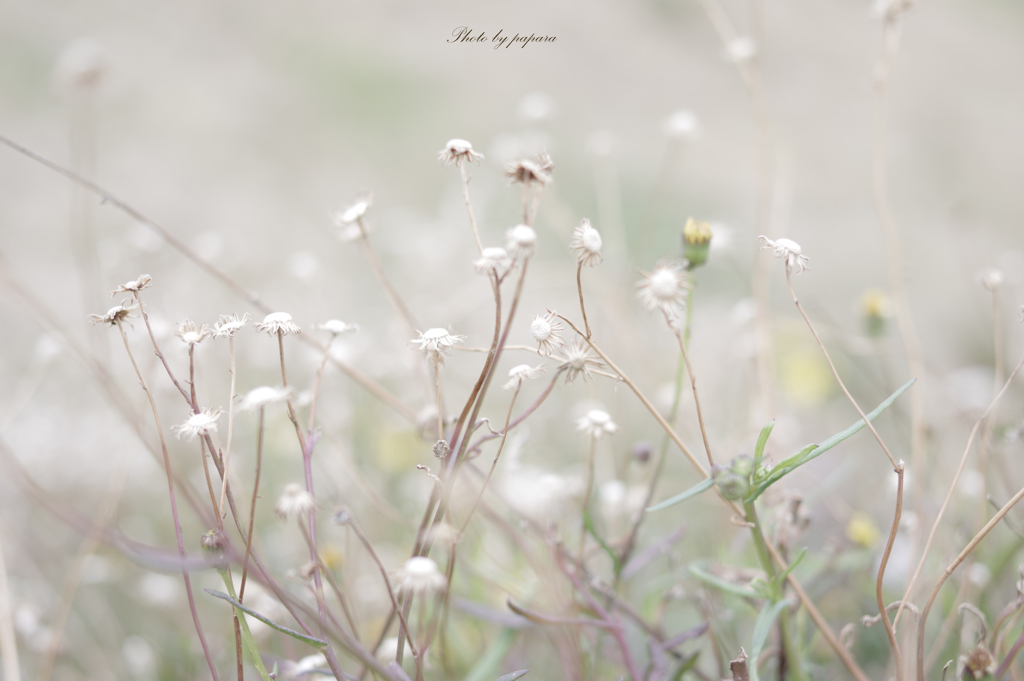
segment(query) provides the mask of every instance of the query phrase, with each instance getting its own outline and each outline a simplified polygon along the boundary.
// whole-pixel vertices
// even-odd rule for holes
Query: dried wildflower
[[[246,395],[242,397],[239,406],[239,411],[248,411],[267,406],[267,405],[285,401],[291,398],[292,392],[291,388],[281,387],[262,386],[250,390]]]
[[[530,326],[531,334],[538,344],[538,352],[545,356],[550,356],[556,347],[562,347],[565,343],[560,333],[563,328],[560,322],[556,319],[557,313],[551,310],[545,315],[539,315],[534,318]]]
[[[198,413],[192,414],[185,423],[172,428],[179,439],[184,435],[191,441],[198,435],[203,435],[217,431],[217,421],[221,413],[221,409],[205,409]]]
[[[432,328],[424,332],[418,332],[420,337],[409,342],[411,348],[424,351],[430,360],[439,364],[443,364],[447,351],[456,344],[461,343],[466,336],[454,335],[444,328]]]
[[[339,320],[333,319],[317,326],[317,329],[326,331],[336,336],[342,334],[355,332],[359,330],[359,326],[355,324],[348,324]]]
[[[638,296],[644,308],[649,312],[660,310],[670,317],[674,317],[686,307],[686,292],[690,285],[681,269],[678,265],[670,263],[658,266],[652,273],[645,275],[643,279],[637,283]]]
[[[456,163],[463,163],[467,161],[476,162],[483,160],[484,156],[479,153],[474,151],[471,143],[465,140],[456,138],[449,140],[444,149],[439,152],[439,160],[446,166]]]
[[[810,259],[806,256],[802,255],[802,248],[795,242],[786,238],[781,238],[774,241],[762,235],[756,239],[763,244],[760,250],[773,249],[775,257],[784,258],[787,273],[791,273],[795,267],[797,274],[810,269],[807,265]]]
[[[1005,279],[1003,274],[1000,270],[992,268],[984,271],[978,277],[981,284],[984,288],[990,291],[994,291],[1004,283]]]
[[[548,174],[549,180],[555,166],[553,159],[546,150],[541,150],[536,157],[536,162],[542,170]]]
[[[557,368],[566,370],[566,384],[572,383],[578,375],[582,375],[585,381],[592,377],[591,368],[597,369],[604,366],[599,360],[590,357],[588,347],[582,340],[574,339],[566,349],[564,357],[558,358],[562,360]]]
[[[960,656],[959,661],[974,679],[981,679],[995,673],[999,666],[998,662],[982,641],[977,644],[977,646],[968,653]],[[965,672],[964,676],[968,676]]]
[[[283,334],[282,335],[301,333],[301,329],[293,322],[290,314],[283,312],[275,312],[266,316],[262,323],[253,324],[257,331],[264,331],[271,335]]]
[[[513,258],[519,259],[520,258],[525,259],[530,257],[535,253],[537,240],[537,234],[533,228],[524,224],[519,224],[509,229],[506,233],[506,248]]]
[[[687,262],[688,269],[692,269],[705,263],[709,254],[712,237],[712,228],[707,222],[698,221],[691,217],[687,219],[683,231],[683,241],[684,251],[683,255]]]
[[[349,225],[358,221],[365,216],[368,209],[372,204],[372,194],[364,194],[353,204],[344,210],[336,212],[333,217],[334,224],[340,228]]]
[[[395,584],[399,592],[420,594],[443,591],[446,586],[446,581],[444,576],[440,571],[436,563],[432,559],[421,556],[416,556],[406,561],[402,567],[394,575]]]
[[[505,175],[511,184],[531,185],[536,183],[543,187],[547,186],[552,179],[551,171],[553,163],[548,155],[543,152],[536,160],[524,159],[518,159],[508,162],[505,167]]]
[[[535,367],[531,367],[528,365],[524,364],[513,367],[509,372],[509,380],[502,386],[504,390],[511,390],[520,388],[524,380],[535,378],[544,372],[544,365],[539,365]]]
[[[847,525],[846,532],[848,539],[865,548],[873,548],[882,534],[870,516],[858,511],[854,513]]]
[[[187,319],[179,323],[176,335],[187,345],[192,347],[203,341],[211,332],[210,328],[204,324],[197,328],[195,324]]]
[[[224,551],[226,544],[226,537],[222,531],[211,529],[202,535],[200,541],[201,549],[207,560],[219,569],[225,568]]]
[[[674,112],[666,119],[663,125],[663,131],[665,135],[673,139],[686,140],[692,140],[697,138],[700,133],[700,123],[698,117],[692,112],[688,110],[682,109]]]
[[[285,486],[279,499],[275,507],[275,511],[282,519],[286,519],[292,515],[305,515],[315,510],[315,502],[313,496],[300,485],[296,483],[290,483]]]
[[[237,314],[227,315],[221,315],[214,328],[214,335],[218,338],[228,338],[232,337],[242,328],[248,325],[251,315],[246,312],[240,319]]]
[[[612,421],[610,416],[606,412],[599,410],[591,410],[583,417],[577,420],[576,427],[577,431],[591,436],[596,439],[600,439],[606,435],[614,434],[618,430],[618,426]]]
[[[432,447],[432,452],[436,459],[445,459],[451,454],[451,448],[448,442],[443,439],[438,439]]]
[[[107,323],[114,325],[119,323],[134,315],[130,314],[137,308],[132,304],[130,300],[124,300],[117,306],[111,308],[103,315],[92,314],[88,317],[94,324]]]
[[[481,257],[474,262],[474,270],[477,274],[484,275],[489,275],[493,270],[499,277],[503,274],[512,266],[512,260],[504,248],[496,247],[489,247],[483,249],[481,253]]]
[[[111,293],[111,297],[113,297],[119,293],[130,293],[135,294],[142,290],[151,286],[152,277],[147,274],[141,274],[136,280],[127,282],[119,286],[113,291]]]
[[[573,229],[570,245],[570,249],[576,252],[578,262],[592,267],[602,262],[601,248],[603,243],[599,232],[593,227],[588,219],[584,218],[577,227]]]

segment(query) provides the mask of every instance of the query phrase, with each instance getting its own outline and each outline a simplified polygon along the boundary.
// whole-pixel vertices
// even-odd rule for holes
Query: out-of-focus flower
[[[214,328],[214,335],[218,338],[228,338],[232,337],[242,328],[248,325],[251,315],[246,312],[240,319],[237,314],[227,315],[221,315]]]
[[[553,179],[550,170],[553,166],[548,156],[542,152],[544,158],[538,157],[538,160],[518,159],[508,162],[505,167],[505,175],[511,184],[517,184],[531,185],[535,183],[545,187]],[[545,166],[550,166],[546,170]]]
[[[878,337],[884,333],[888,320],[891,316],[891,301],[886,293],[878,289],[870,289],[861,296],[858,303],[866,334],[872,337]]]
[[[713,237],[712,229],[709,223],[698,221],[690,216],[685,224],[683,232],[684,257],[688,264],[688,268],[692,269],[706,263]]]
[[[456,138],[448,141],[444,149],[439,152],[439,160],[446,166],[453,163],[476,162],[483,160],[484,156],[473,150],[472,144],[465,140]]]
[[[432,328],[424,332],[419,332],[419,338],[409,341],[410,347],[425,352],[430,360],[439,364],[443,364],[448,351],[451,347],[462,342],[465,336],[451,334],[446,328]]]
[[[185,436],[191,441],[198,435],[203,435],[217,431],[217,422],[222,412],[218,407],[217,409],[205,409],[198,413],[191,415],[186,422],[173,428],[178,438]]]
[[[364,217],[369,208],[372,204],[373,199],[371,194],[364,194],[354,203],[345,209],[334,214],[333,219],[335,225],[340,228],[355,223]]]
[[[312,495],[300,485],[296,483],[290,483],[285,486],[279,499],[275,507],[275,511],[282,519],[286,519],[293,515],[304,515],[309,513],[315,511],[315,501]]]
[[[355,332],[359,330],[359,326],[355,324],[348,324],[342,321],[335,319],[331,319],[324,323],[317,325],[317,329],[326,331],[336,336],[342,334]]]
[[[725,55],[728,60],[735,63],[743,63],[753,58],[757,51],[757,46],[753,39],[747,36],[738,36],[728,42],[725,48]]]
[[[511,390],[520,388],[524,380],[535,378],[544,372],[544,365],[539,365],[534,367],[524,364],[513,367],[509,372],[509,380],[502,386],[504,390]]]
[[[119,323],[134,315],[131,314],[137,307],[132,304],[130,300],[124,300],[117,306],[111,308],[103,315],[92,314],[88,317],[94,324],[107,323],[114,325]]]
[[[701,129],[700,122],[697,116],[691,111],[685,109],[681,109],[672,113],[665,121],[663,125],[663,132],[670,138],[686,141],[692,141],[699,137]]]
[[[267,406],[267,405],[286,401],[291,397],[292,393],[291,388],[279,387],[261,386],[251,390],[240,400],[239,411],[248,411]]]
[[[544,356],[550,356],[556,347],[564,346],[564,340],[560,333],[563,328],[561,324],[557,319],[557,312],[550,311],[545,315],[537,315],[530,325],[531,335],[538,344],[538,352]]]
[[[59,56],[57,67],[57,74],[59,79],[72,88],[89,89],[94,88],[99,85],[107,68],[107,59],[101,46],[95,41],[89,38],[78,38],[66,46]]]
[[[981,273],[978,278],[983,287],[990,291],[994,291],[1004,283],[1005,278],[1001,270],[991,268]]]
[[[867,515],[861,512],[855,512],[847,525],[846,532],[849,539],[855,543],[865,548],[872,548],[877,542],[881,533],[874,521]]]
[[[520,224],[509,229],[506,233],[506,247],[507,251],[513,258],[522,259],[531,257],[535,252],[537,240],[537,234],[533,228],[524,224]]]
[[[585,381],[592,376],[591,369],[599,369],[604,365],[598,360],[590,356],[588,347],[582,340],[574,339],[566,349],[564,356],[558,359],[562,360],[557,368],[566,370],[566,384],[572,383],[576,377],[582,375]]]
[[[584,416],[577,420],[576,426],[576,430],[591,436],[596,439],[600,439],[606,435],[614,434],[618,430],[618,426],[611,419],[610,415],[601,410],[591,410]]]
[[[570,249],[576,252],[578,263],[592,267],[602,262],[603,258],[600,252],[603,244],[602,239],[598,231],[593,227],[588,219],[584,218],[572,233],[570,245]]]
[[[211,332],[210,328],[204,324],[197,328],[195,324],[187,319],[179,323],[176,335],[187,345],[192,347],[202,342]]]
[[[681,268],[675,264],[669,263],[660,266],[637,283],[638,296],[644,308],[649,312],[660,310],[674,319],[686,306],[686,292],[690,287]]]
[[[493,270],[499,277],[503,274],[511,267],[512,261],[508,253],[504,248],[496,247],[489,247],[482,250],[480,258],[474,261],[474,270],[477,274],[484,275],[489,275]]]
[[[552,97],[543,92],[538,91],[527,94],[520,100],[517,108],[517,112],[521,119],[529,123],[540,122],[550,119],[556,111],[556,106]]]
[[[285,312],[276,312],[268,315],[264,318],[263,322],[254,324],[254,328],[258,331],[264,331],[271,335],[276,335],[280,334],[284,335],[301,333],[301,329],[292,321],[292,316]]]
[[[422,594],[443,591],[446,587],[446,579],[432,559],[420,555],[407,560],[394,576],[395,584],[399,592],[404,593]]]
[[[111,292],[111,297],[113,297],[119,293],[130,293],[135,294],[142,290],[151,286],[152,277],[147,274],[141,274],[137,280],[127,282],[118,286],[118,287]]]
[[[784,237],[774,241],[762,235],[757,238],[762,244],[761,250],[772,249],[776,257],[784,259],[786,270],[791,273],[794,268],[797,274],[809,270],[808,263],[810,259],[806,256],[802,255],[802,250],[798,243]]]

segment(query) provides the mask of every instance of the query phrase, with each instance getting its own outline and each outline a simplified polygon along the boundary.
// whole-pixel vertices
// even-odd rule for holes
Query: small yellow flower
[[[871,518],[867,515],[858,511],[852,517],[847,525],[846,531],[848,539],[865,548],[872,548],[877,542],[881,535],[880,531]]]

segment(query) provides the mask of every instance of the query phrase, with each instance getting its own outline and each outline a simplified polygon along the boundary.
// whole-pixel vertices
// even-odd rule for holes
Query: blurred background
[[[494,313],[490,289],[471,267],[475,254],[457,170],[436,160],[448,138],[466,138],[487,158],[468,172],[484,245],[499,245],[520,216],[520,189],[506,186],[503,163],[547,149],[556,166],[536,219],[540,246],[509,343],[529,344],[528,321],[548,308],[578,315],[569,232],[586,216],[604,235],[606,264],[583,273],[596,334],[661,409],[671,404],[676,340],[634,301],[634,282],[659,261],[681,255],[681,227],[690,215],[713,224],[712,256],[696,274],[691,351],[717,460],[750,451],[760,425],[773,416],[775,460],[856,421],[787,295],[779,263],[755,280],[756,236],[794,238],[810,258],[811,271],[794,279],[799,293],[863,406],[870,409],[910,376],[892,318],[870,328],[862,303],[866,291],[888,289],[885,243],[872,199],[872,89],[883,38],[878,6],[858,0],[585,2],[182,2],[10,0],[0,5],[0,134],[94,180],[304,328],[338,317],[362,329],[334,343],[334,353],[387,387],[415,415],[433,400],[424,363],[375,279],[360,244],[345,241],[332,216],[371,191],[370,238],[421,330],[448,325],[472,347],[487,347]],[[140,566],[105,547],[92,552],[80,533],[52,515],[44,499],[148,544],[173,547],[163,472],[71,345],[105,365],[150,431],[142,394],[115,329],[89,326],[85,316],[111,307],[110,290],[144,272],[155,278],[146,298],[158,338],[179,375],[187,369],[187,353],[173,333],[180,319],[213,324],[219,315],[257,311],[163,241],[156,232],[7,147],[0,147],[0,248],[5,273],[34,298],[3,286],[0,420],[7,461],[0,470],[0,530],[13,621],[26,679],[55,659],[54,678],[191,678],[205,673],[177,575]],[[1018,359],[1022,337],[1016,311],[1024,301],[1024,5],[1008,0],[927,0],[907,14],[889,76],[886,181],[902,244],[906,284],[926,366],[930,466],[907,476],[935,505],[919,507],[929,525],[972,425],[992,397],[998,345],[1003,378]],[[407,554],[431,483],[413,464],[436,465],[414,425],[337,372],[328,370],[319,413],[326,436],[317,463],[323,511],[344,502],[362,519],[390,570]],[[891,520],[890,470],[866,436],[792,476],[813,518],[805,543],[821,554],[803,568],[835,629],[872,609],[873,593],[843,601],[838,586],[868,584],[856,571],[877,558],[877,538],[848,531],[855,517],[884,529]],[[655,422],[623,386],[601,379],[558,388],[509,453],[494,485],[526,503],[523,485],[545,473],[578,479],[586,450],[572,423],[589,408],[605,408],[622,427],[603,452],[598,481],[640,486],[652,472],[630,454],[637,443],[661,441]],[[674,585],[696,589],[674,570],[699,556],[740,562],[746,535],[709,502],[695,501],[690,510],[652,518],[642,535],[648,542],[687,523],[687,540],[673,549],[678,563],[642,576],[632,595],[648,606]],[[260,542],[270,567],[282,576],[303,562],[302,537],[270,512],[285,483],[301,480],[301,464],[283,410],[271,419]],[[499,586],[469,580],[460,594],[502,609],[506,593],[533,594],[531,578],[511,543],[475,535],[468,559]],[[339,528],[326,527],[323,540],[361,596],[369,630],[386,617],[387,598],[368,560]],[[773,414],[758,401],[752,299],[763,290],[772,304]],[[274,340],[252,334],[238,339],[239,393],[278,381]],[[201,403],[227,406],[227,348],[209,341],[197,351]],[[978,472],[953,521],[970,524],[986,490],[1004,500],[1020,483],[1008,465]],[[170,426],[188,414],[146,346],[138,321],[131,337]],[[1019,455],[1020,390],[1007,396],[988,448],[997,456]],[[482,354],[456,353],[444,369],[450,410],[461,406],[479,371]],[[454,665],[462,679],[495,638],[489,627],[466,616]],[[493,43],[449,43],[461,25],[475,32],[555,36],[558,40],[494,50]],[[321,357],[297,342],[287,348],[295,385],[310,388]],[[230,658],[231,632],[222,607],[199,595],[215,647]],[[907,406],[880,420],[898,458],[910,459]],[[659,500],[696,482],[685,461],[670,452]],[[175,462],[202,489],[197,447],[171,439]],[[608,487],[607,531],[620,534],[627,507],[616,486]],[[533,664],[528,640],[510,643],[498,673]],[[53,619],[78,579],[61,647],[54,648]],[[696,451],[700,436],[687,394],[678,430]],[[255,419],[238,416],[238,456],[251,456]],[[993,609],[1012,597],[1013,560],[992,589]],[[702,621],[701,608],[681,606],[667,616],[673,630]],[[509,397],[493,389],[482,415],[502,419]],[[185,510],[182,520],[191,552],[206,527]],[[885,653],[882,633],[870,629],[855,651]],[[898,591],[912,558],[897,554],[890,572]],[[995,303],[980,279],[992,267],[1002,272]],[[287,641],[266,643],[268,653],[297,660]],[[723,615],[725,648],[744,642]],[[500,371],[537,357],[509,352]],[[242,458],[238,476],[251,489],[251,460]],[[30,494],[21,469],[45,490]],[[519,512],[556,513],[542,504]]]

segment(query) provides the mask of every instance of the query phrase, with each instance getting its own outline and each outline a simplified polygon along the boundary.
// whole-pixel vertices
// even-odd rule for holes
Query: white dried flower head
[[[227,315],[221,315],[214,328],[214,335],[218,338],[231,338],[242,328],[248,325],[251,318],[251,314],[245,313],[240,319],[237,314]]]
[[[96,87],[101,81],[107,66],[106,56],[101,46],[92,39],[83,37],[73,41],[64,48],[59,57],[56,71],[59,79],[72,88],[90,89]]]
[[[1004,275],[1000,270],[992,268],[984,271],[979,275],[979,281],[983,287],[990,291],[994,291],[1004,283],[1005,279]]]
[[[476,162],[483,160],[484,156],[473,150],[472,144],[465,140],[456,138],[448,141],[444,149],[439,152],[439,160],[446,166],[456,163],[463,163],[467,161]]]
[[[476,273],[482,275],[488,275],[493,271],[500,277],[511,267],[512,261],[508,253],[504,248],[496,247],[489,247],[482,250],[480,258],[474,261],[473,266]]]
[[[542,150],[536,154],[536,162],[543,171],[548,174],[549,179],[550,181],[555,165],[553,159],[546,150]]]
[[[725,47],[725,56],[727,60],[736,63],[743,63],[753,58],[757,51],[757,46],[753,39],[747,36],[739,36],[729,41]]]
[[[94,324],[107,323],[114,325],[119,323],[134,315],[131,314],[137,307],[131,303],[131,300],[124,300],[117,306],[111,308],[103,315],[92,314],[88,317]]]
[[[505,175],[511,184],[522,184],[527,185],[538,184],[545,187],[553,179],[550,170],[553,166],[549,156],[543,153],[543,157],[539,156],[538,160],[518,159],[508,162],[505,167]]]
[[[432,452],[436,459],[445,459],[451,454],[451,448],[448,442],[443,439],[438,439],[432,447]]]
[[[774,241],[761,234],[757,239],[762,245],[761,250],[772,249],[775,256],[784,259],[787,272],[792,272],[795,268],[797,274],[810,269],[808,268],[809,257],[802,255],[802,248],[795,242],[786,238],[781,238]]]
[[[618,427],[607,413],[601,410],[591,410],[584,416],[577,420],[576,431],[587,434],[597,439],[617,432]]]
[[[539,365],[534,367],[524,364],[513,367],[509,372],[509,380],[502,386],[504,390],[511,390],[520,388],[524,380],[532,379],[544,372],[544,365]]]
[[[566,370],[566,384],[572,383],[576,377],[582,375],[585,381],[592,376],[591,369],[599,369],[604,365],[598,360],[590,356],[588,347],[582,340],[574,339],[566,349],[564,356],[558,359],[562,360],[557,368]]]
[[[411,348],[424,351],[430,360],[439,364],[443,364],[444,358],[451,347],[462,342],[465,336],[451,334],[446,328],[432,328],[424,332],[418,332],[420,337],[409,342]]]
[[[176,335],[187,345],[192,347],[203,341],[211,332],[210,328],[204,324],[197,328],[195,324],[187,319],[178,324]]]
[[[364,217],[373,200],[371,194],[365,194],[360,196],[355,203],[343,210],[336,212],[333,217],[334,224],[339,228],[355,223]]]
[[[217,431],[217,422],[222,412],[220,408],[215,409],[205,409],[198,413],[192,414],[186,422],[173,428],[179,440],[184,435],[191,441],[198,435],[203,435]]]
[[[573,231],[571,236],[570,249],[576,252],[578,263],[592,267],[601,263],[603,259],[600,251],[603,244],[602,239],[598,231],[593,227],[588,219],[584,218]]]
[[[446,579],[432,559],[420,555],[407,560],[394,576],[395,585],[400,593],[422,594],[443,591],[446,586]]]
[[[441,522],[430,531],[429,535],[433,544],[439,544],[444,547],[450,547],[458,543],[462,540],[462,535],[456,528],[447,522]]]
[[[557,312],[550,311],[545,315],[539,315],[534,318],[530,326],[531,334],[538,344],[538,352],[544,356],[550,356],[556,347],[564,346],[564,340],[560,333],[563,327],[557,319]]]
[[[359,326],[356,324],[348,324],[342,321],[335,319],[331,319],[324,323],[317,325],[317,329],[329,332],[333,335],[337,335],[359,331]]]
[[[136,280],[127,282],[119,286],[111,292],[111,298],[120,293],[130,293],[135,294],[142,290],[151,286],[152,277],[147,274],[141,274]]]
[[[637,283],[638,296],[644,308],[649,312],[660,310],[670,316],[675,316],[685,308],[686,302],[686,292],[690,287],[683,271],[677,264],[670,263],[659,266]]]
[[[506,248],[513,258],[520,258],[525,259],[530,257],[535,253],[537,240],[537,234],[533,228],[524,224],[519,224],[509,229],[506,233]]]
[[[279,499],[275,507],[275,511],[281,518],[286,519],[293,515],[304,515],[309,513],[315,511],[315,501],[312,495],[302,486],[296,483],[290,483],[285,486]]]
[[[671,138],[686,141],[691,141],[696,139],[700,136],[701,128],[699,118],[691,111],[682,109],[674,112],[666,119],[663,125],[663,131],[665,135]]]
[[[267,406],[268,405],[285,401],[291,398],[292,392],[291,388],[281,387],[262,386],[250,390],[246,395],[241,398],[239,406],[239,411],[248,411]]]
[[[264,331],[271,335],[283,334],[282,335],[301,333],[301,329],[293,322],[290,314],[283,312],[276,312],[268,315],[264,318],[263,322],[254,324],[254,328],[258,331]]]

